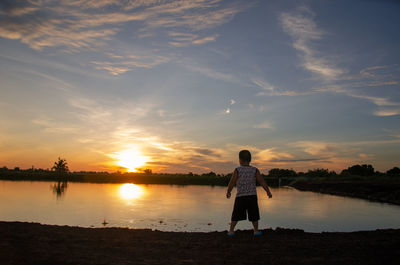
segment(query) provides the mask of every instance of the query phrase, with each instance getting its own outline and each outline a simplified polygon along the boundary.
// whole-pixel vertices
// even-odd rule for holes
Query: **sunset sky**
[[[0,3],[0,166],[49,168],[58,156],[66,158],[71,170],[113,171],[131,167],[151,168],[156,172],[231,172],[237,164],[237,154],[242,148],[252,151],[254,163],[265,173],[273,167],[292,168],[298,171],[316,168],[327,168],[337,171],[357,163],[369,163],[382,172],[400,164],[400,5],[398,1],[316,1],[244,1],[196,0],[191,1],[155,0],[37,0],[23,1],[7,0]]]

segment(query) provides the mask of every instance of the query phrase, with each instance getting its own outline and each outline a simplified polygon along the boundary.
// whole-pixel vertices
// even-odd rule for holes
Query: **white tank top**
[[[237,188],[237,192],[236,197],[255,195],[257,195],[256,186],[256,176],[257,168],[252,166],[240,166],[236,168],[238,175],[237,183],[236,184]]]

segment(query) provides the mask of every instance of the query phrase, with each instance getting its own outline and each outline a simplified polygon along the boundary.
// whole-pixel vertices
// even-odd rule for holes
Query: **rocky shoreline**
[[[399,264],[400,260],[400,229],[392,229],[343,233],[307,233],[301,230],[285,229],[265,229],[261,237],[255,239],[249,231],[238,231],[233,238],[228,237],[225,232],[195,233],[175,232],[166,232],[147,230],[138,230],[123,228],[86,228],[63,226],[43,225],[35,223],[13,222],[0,222],[0,262],[5,265],[24,264],[58,265],[71,264],[247,264]]]

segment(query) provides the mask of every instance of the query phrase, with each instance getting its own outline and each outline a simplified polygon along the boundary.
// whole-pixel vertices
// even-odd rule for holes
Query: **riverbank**
[[[199,233],[165,232],[146,230],[136,230],[121,228],[84,228],[64,226],[41,225],[36,223],[8,222],[0,222],[0,263],[9,265],[34,264],[89,264],[244,264],[398,264],[400,260],[400,230],[382,230],[345,233],[306,233],[301,230],[281,229],[271,229],[263,230],[263,236],[255,239],[249,231],[239,231],[234,238],[228,238],[224,232]]]
[[[352,197],[375,201],[400,205],[400,183],[397,181],[362,181],[340,180],[299,180],[291,184],[292,187],[302,191],[311,191],[335,195]]]

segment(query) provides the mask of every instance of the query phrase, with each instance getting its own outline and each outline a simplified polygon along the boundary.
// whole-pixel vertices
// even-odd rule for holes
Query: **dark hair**
[[[251,162],[251,153],[247,150],[243,150],[239,152],[239,159],[245,162],[249,162],[247,163]]]

